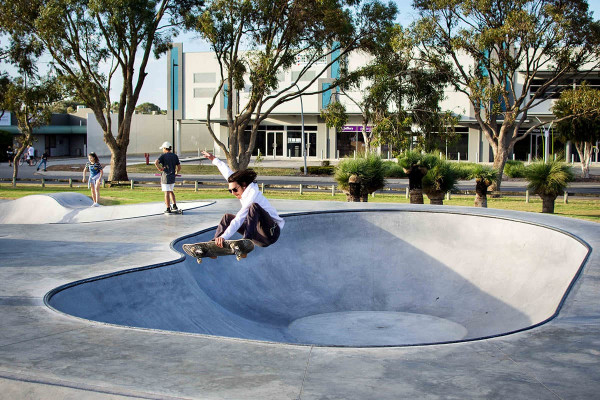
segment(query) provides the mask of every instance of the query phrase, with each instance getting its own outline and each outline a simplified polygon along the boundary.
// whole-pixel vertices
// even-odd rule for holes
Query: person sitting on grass
[[[267,247],[273,244],[278,240],[281,230],[284,226],[284,221],[260,191],[255,181],[257,174],[251,169],[234,172],[223,162],[209,152],[203,151],[202,154],[216,166],[228,182],[228,189],[241,203],[241,208],[236,215],[230,214],[224,214],[218,226],[214,238],[215,244],[220,247],[224,247],[224,241],[229,239],[237,232],[243,235],[243,239],[250,239],[256,245],[260,247]]]
[[[164,153],[155,161],[155,165],[158,170],[161,171],[161,188],[165,195],[165,199],[166,209],[165,214],[167,214],[178,211],[174,190],[176,175],[180,172],[181,168],[180,162],[178,156],[171,152],[172,146],[170,142],[165,141],[160,148]]]

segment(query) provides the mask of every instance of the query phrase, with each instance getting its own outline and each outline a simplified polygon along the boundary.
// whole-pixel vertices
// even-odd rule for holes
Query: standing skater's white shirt
[[[241,227],[247,216],[249,208],[254,202],[266,211],[277,224],[281,230],[284,226],[284,221],[278,214],[274,207],[272,207],[268,201],[260,191],[256,183],[252,183],[247,186],[242,195],[240,200],[241,204],[241,208],[233,219],[228,227],[221,236],[225,240],[230,239],[234,234]],[[211,163],[217,167],[226,180],[233,172],[226,163],[215,157]]]

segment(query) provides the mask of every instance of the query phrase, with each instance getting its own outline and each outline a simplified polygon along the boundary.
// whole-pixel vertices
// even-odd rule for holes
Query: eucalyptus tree
[[[103,132],[104,140],[111,152],[110,180],[127,180],[126,162],[132,116],[147,74],[146,68],[152,52],[157,57],[168,49],[171,37],[176,31],[176,24],[182,8],[188,9],[201,6],[201,1],[173,0],[33,0],[25,2],[21,0],[4,0],[0,6],[0,14],[12,16],[8,30],[12,33],[26,32],[36,38],[53,59],[52,65],[58,76],[93,112]],[[111,113],[111,85],[117,73],[122,77],[115,122]]]
[[[440,105],[445,96],[444,90],[448,82],[448,67],[441,63],[434,69],[424,63],[415,56],[410,35],[398,24],[380,33],[367,49],[363,50],[371,59],[367,64],[347,73],[340,88],[343,98],[353,104],[360,110],[363,136],[366,152],[375,144],[388,144],[398,151],[415,147],[427,152],[435,150],[436,144],[440,141],[456,139],[455,125],[457,121],[450,110],[443,111]],[[374,129],[368,130],[367,125],[373,125]]]
[[[315,1],[311,0],[214,0],[206,2],[206,10],[199,15],[192,12],[186,15],[187,26],[196,30],[210,45],[220,65],[220,80],[211,102],[207,107],[206,125],[211,136],[224,153],[231,168],[235,170],[246,168],[255,146],[259,126],[277,107],[305,95],[312,95],[333,89],[340,84],[340,80],[333,80],[327,88],[314,88],[319,79],[325,77],[329,68],[342,62],[351,52],[368,46],[380,30],[392,25],[397,9],[392,3],[385,5],[378,1],[344,0]],[[238,105],[229,100],[226,111],[228,132],[228,143],[216,136],[212,125],[212,110],[221,91],[229,99],[235,99],[234,93],[250,86],[247,103]],[[303,67],[291,82],[278,82],[278,74],[288,70],[301,56]],[[308,74],[309,70],[314,72],[311,78]]]
[[[39,78],[34,75],[28,78],[28,74],[23,76],[11,78],[7,83],[0,102],[0,108],[6,112],[13,112],[17,121],[17,126],[20,133],[18,140],[19,146],[15,152],[13,161],[13,177],[15,180],[18,176],[18,161],[28,146],[33,144],[33,132],[35,128],[49,124],[52,116],[52,105],[63,97],[63,88],[56,78],[52,77],[47,77]]]
[[[600,140],[600,90],[592,88],[586,84],[577,88],[564,91],[556,102],[553,107],[553,112],[558,119],[568,115],[570,118],[561,120],[556,127],[560,136],[564,139],[573,141],[581,161],[582,176],[585,178],[590,178],[590,164],[592,159],[594,147],[597,153],[599,148],[595,147],[595,143]]]
[[[592,69],[598,66],[598,42],[599,22],[594,22],[585,0],[467,0],[463,1],[447,0],[414,0],[414,6],[422,18],[413,26],[422,58],[434,66],[442,62],[451,63],[453,71],[451,81],[456,91],[468,97],[476,122],[492,147],[494,158],[493,166],[498,172],[498,179],[493,190],[499,190],[501,185],[501,175],[508,156],[516,143],[541,126],[542,122],[529,124],[530,114],[535,107],[547,100],[571,77],[580,69]]]

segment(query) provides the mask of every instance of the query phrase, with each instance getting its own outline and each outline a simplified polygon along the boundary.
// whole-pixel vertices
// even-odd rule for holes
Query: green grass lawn
[[[131,204],[149,202],[160,202],[164,200],[164,196],[158,185],[154,187],[137,187],[133,190],[126,186],[120,187],[102,188],[100,192],[100,203],[104,205],[110,205]],[[0,199],[14,199],[29,195],[56,192],[78,192],[90,197],[90,192],[85,184],[75,184],[72,189],[67,185],[54,185],[43,188],[38,184],[27,184],[21,183],[14,189],[10,183],[0,184]],[[600,222],[600,199],[592,198],[569,199],[568,205],[563,203],[562,197],[558,197],[555,206],[555,214],[557,215]],[[488,207],[500,209],[531,212],[541,212],[542,206],[541,199],[536,196],[530,196],[530,202],[526,203],[523,197],[488,198]],[[283,191],[268,190],[264,193],[268,198],[277,199],[300,200],[320,200],[345,202],[347,197],[343,194],[339,193],[332,197],[331,192],[304,192],[301,196],[297,190]],[[196,192],[193,188],[181,187],[176,187],[175,191],[178,201],[205,200],[227,198],[231,200],[232,196],[224,189],[200,189]],[[394,203],[409,203],[404,194],[389,194],[377,193],[375,197],[370,197],[369,202]],[[450,201],[445,200],[444,204],[456,206],[473,206],[474,196],[458,195],[453,195]],[[428,203],[427,198],[424,203]]]

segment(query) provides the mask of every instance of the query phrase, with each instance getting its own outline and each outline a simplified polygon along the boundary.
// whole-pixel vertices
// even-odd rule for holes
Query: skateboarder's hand
[[[218,247],[223,248],[224,246],[224,241],[223,237],[218,237],[215,239],[215,243]]]
[[[201,151],[202,155],[211,161],[216,157],[210,153],[206,151]]]

